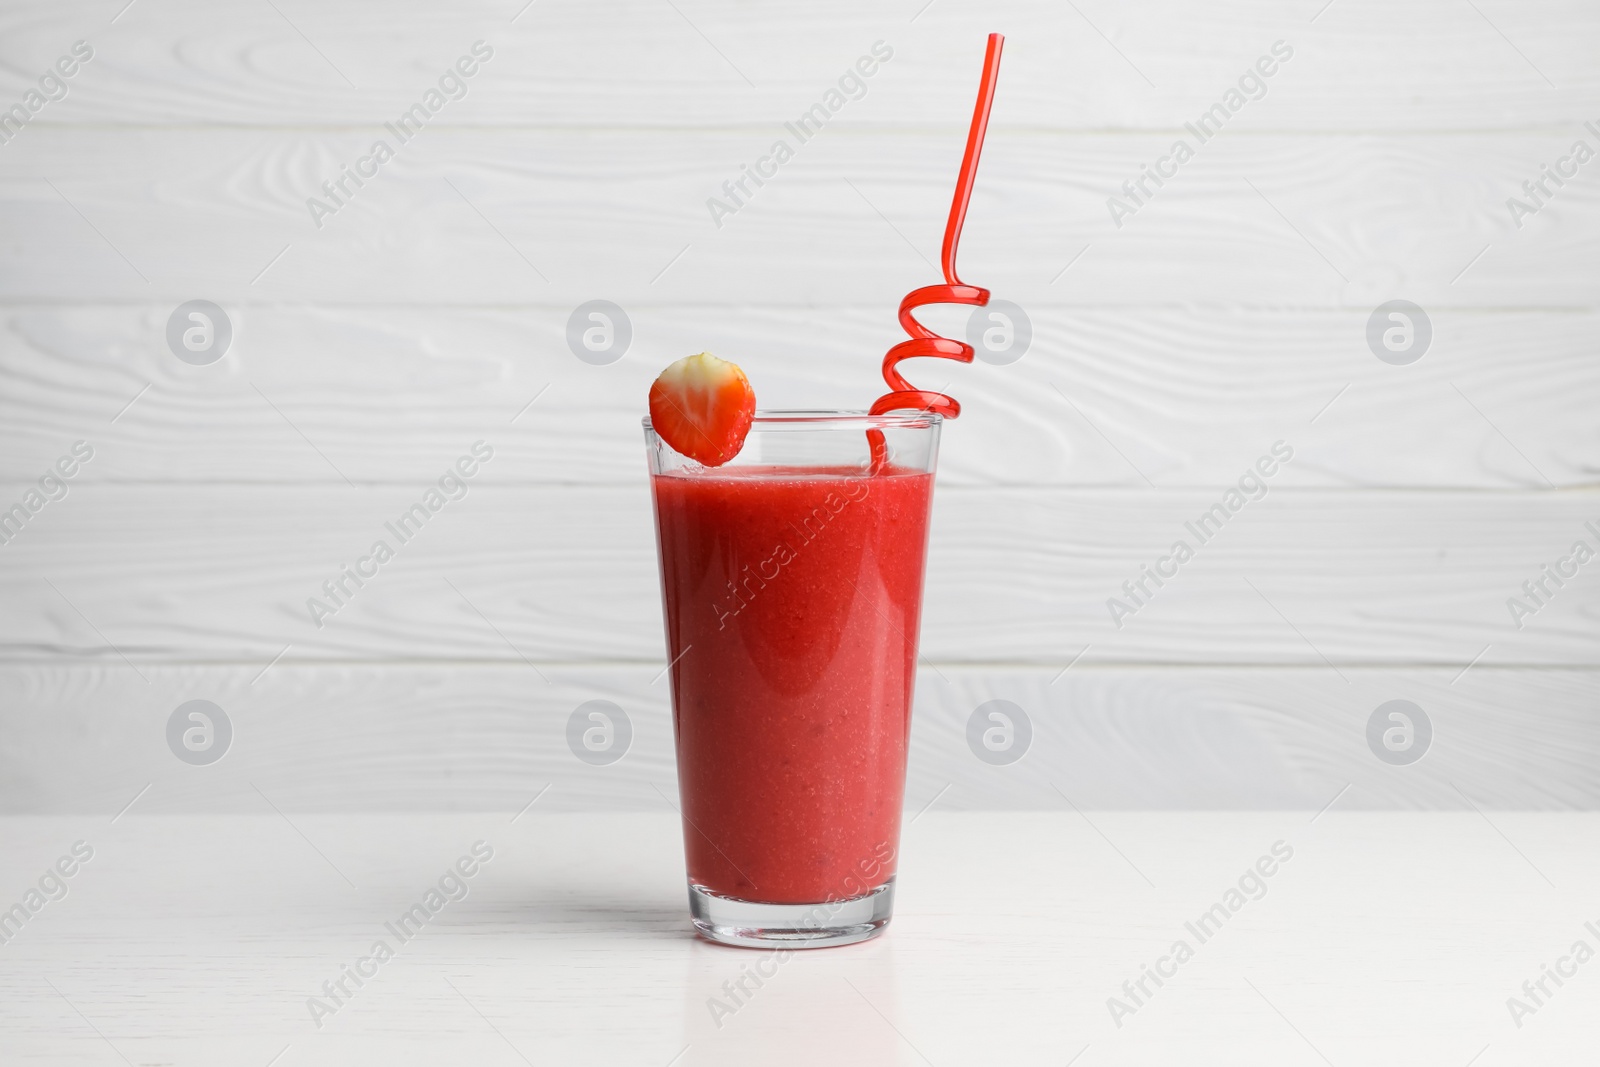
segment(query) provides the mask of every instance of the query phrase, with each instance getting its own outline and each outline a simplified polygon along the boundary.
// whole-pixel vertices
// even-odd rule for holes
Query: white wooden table
[[[886,937],[862,946],[776,957],[704,944],[687,932],[677,818],[649,813],[407,816],[342,815],[38,817],[0,819],[0,907],[9,907],[80,839],[94,850],[66,885],[0,947],[0,1063],[64,1065],[549,1064],[1069,1064],[1500,1065],[1574,1063],[1593,1055],[1600,998],[1600,962],[1588,961],[1517,1027],[1505,1002],[1582,940],[1600,949],[1600,849],[1600,813],[1341,813],[1322,813],[924,813],[905,834],[898,915]],[[386,929],[479,840],[494,850],[450,901],[403,947],[315,1025],[307,1002],[392,932]],[[1188,928],[1279,840],[1294,853],[1204,944]],[[1182,938],[1194,952],[1116,1025],[1107,1003]],[[772,975],[735,1002],[726,990],[752,970]]]

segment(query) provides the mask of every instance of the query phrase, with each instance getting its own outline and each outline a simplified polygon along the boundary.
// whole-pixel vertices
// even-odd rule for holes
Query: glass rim
[[[753,416],[751,432],[763,429],[780,429],[792,426],[816,426],[841,429],[919,429],[939,426],[943,420],[942,414],[929,411],[896,410],[877,415],[858,409],[758,409]],[[642,425],[646,430],[654,432],[650,416],[642,417]]]

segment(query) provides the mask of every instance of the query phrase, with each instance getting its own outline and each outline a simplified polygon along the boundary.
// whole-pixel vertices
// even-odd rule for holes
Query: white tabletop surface
[[[1321,813],[923,813],[906,829],[896,919],[885,936],[864,945],[777,957],[705,944],[688,933],[678,823],[671,813],[372,815],[13,817],[0,820],[0,909],[16,904],[77,841],[94,851],[0,949],[0,1063],[68,1065],[633,1064],[1065,1064],[1500,1065],[1593,1062],[1600,1037],[1600,961],[1559,963],[1579,940],[1600,951],[1600,813],[1340,813]],[[381,939],[399,944],[386,928],[480,840],[494,853],[411,941],[316,1022],[307,1001]],[[1202,944],[1188,927],[1277,844],[1293,855]],[[1136,1005],[1121,989],[1181,939],[1194,951],[1159,988],[1149,980]],[[1506,1002],[1547,965],[1577,972],[1515,1020]],[[752,969],[772,976],[736,999],[724,987]],[[1114,1020],[1108,997],[1136,1008]]]

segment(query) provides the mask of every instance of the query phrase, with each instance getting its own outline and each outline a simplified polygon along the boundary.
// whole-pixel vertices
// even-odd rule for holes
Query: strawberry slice
[[[667,367],[653,383],[649,396],[650,423],[658,435],[676,451],[707,466],[720,466],[739,454],[751,426],[756,404],[754,393],[741,367],[705,352],[678,360]]]

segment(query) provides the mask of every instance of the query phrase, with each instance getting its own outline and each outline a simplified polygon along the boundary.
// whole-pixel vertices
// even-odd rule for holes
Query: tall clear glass
[[[748,947],[824,947],[868,939],[883,930],[892,913],[930,510],[941,420],[937,414],[822,411],[759,411],[741,454],[721,468],[706,468],[672,450],[644,421],[654,501],[692,921],[699,933],[712,941]],[[867,432],[884,434],[889,462],[872,471]]]

